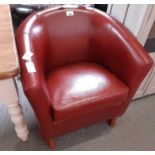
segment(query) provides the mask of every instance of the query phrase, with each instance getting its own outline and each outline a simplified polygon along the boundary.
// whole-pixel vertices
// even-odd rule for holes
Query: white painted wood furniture
[[[24,120],[24,116],[20,105],[19,102],[18,94],[16,88],[14,79],[17,74],[18,76],[19,70],[18,60],[17,58],[16,51],[16,47],[13,32],[11,17],[9,5],[4,5],[0,4],[0,102],[5,104],[7,107],[8,112],[10,116],[11,121],[14,123],[16,132],[18,137],[23,141],[27,140],[29,131]]]
[[[144,46],[145,43],[148,37],[150,31],[155,20],[155,5],[147,4],[120,4],[112,4],[108,5],[107,13],[109,14],[120,21],[122,23],[132,32],[142,45]],[[134,99],[148,95],[155,93],[155,64],[144,80],[141,84],[136,93],[133,99]],[[153,58],[154,62],[155,62],[155,52],[154,52],[149,55]]]

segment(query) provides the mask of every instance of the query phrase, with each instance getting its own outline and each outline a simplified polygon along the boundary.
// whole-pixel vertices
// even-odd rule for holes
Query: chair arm
[[[112,72],[120,79],[129,87],[129,94],[126,102],[130,101],[142,81],[151,68],[153,64],[153,62],[151,58],[137,40],[121,23],[116,20],[112,18],[109,18],[110,22],[109,26],[108,23],[106,29],[107,30],[103,30],[97,35],[95,43],[99,50],[96,50],[96,52],[97,58],[96,56],[97,61],[106,67]]]
[[[51,106],[49,97],[47,87],[43,70],[43,65],[41,61],[38,62],[37,57],[38,59],[37,54],[31,45],[29,50],[33,53],[33,56],[31,57],[31,61],[24,60],[23,57],[26,52],[27,48],[26,48],[24,35],[21,28],[19,28],[17,32],[16,38],[18,51],[19,59],[21,70],[21,76],[23,88],[26,95],[26,96],[30,102],[35,112],[41,128],[41,132],[44,133],[51,133],[47,130],[49,129],[50,132],[51,129],[51,124],[53,120],[52,117],[52,108]],[[28,72],[26,65],[27,62],[31,62],[33,63],[35,68],[35,72]],[[43,135],[44,137],[48,137],[47,135]],[[43,130],[47,132],[42,132]]]

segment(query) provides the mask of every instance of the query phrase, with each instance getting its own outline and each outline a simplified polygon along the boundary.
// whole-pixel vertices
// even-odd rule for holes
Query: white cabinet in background
[[[145,88],[143,95],[146,96],[144,95],[149,95],[155,93],[155,64],[154,65],[153,70],[149,78],[147,86]],[[154,61],[154,64],[155,62],[155,52],[150,54]]]

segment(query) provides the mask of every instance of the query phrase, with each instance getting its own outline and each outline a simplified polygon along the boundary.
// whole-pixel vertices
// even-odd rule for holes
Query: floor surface
[[[117,150],[155,150],[155,95],[150,95],[152,96],[142,98],[137,100],[133,101],[124,115],[118,119],[115,127],[109,127],[106,122],[101,123],[87,128],[82,129],[72,133],[57,138],[57,150]],[[20,96],[21,102],[26,119],[30,132],[28,141],[22,142],[17,138],[14,130],[14,126],[11,122],[7,113],[6,108],[1,102],[0,105],[0,150],[49,150],[45,142],[40,139],[37,122],[33,111],[31,107],[24,96],[21,87],[21,85],[18,81],[18,85],[20,90]]]

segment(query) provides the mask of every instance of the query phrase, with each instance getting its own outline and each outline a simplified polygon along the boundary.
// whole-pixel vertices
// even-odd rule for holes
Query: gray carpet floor
[[[118,118],[116,126],[112,128],[108,126],[105,122],[89,127],[85,128],[69,134],[57,138],[57,150],[106,150],[150,150],[155,150],[155,94],[150,96],[146,97],[133,101],[126,112],[122,117]],[[38,129],[38,125],[33,111],[31,107],[23,94],[20,82],[18,80],[18,85],[20,92],[20,101],[22,105],[25,117],[30,131],[29,138],[26,142],[22,142],[17,138],[14,130],[14,126],[11,122],[7,113],[6,108],[1,102],[0,105],[0,150],[49,150],[45,142],[41,140]]]

